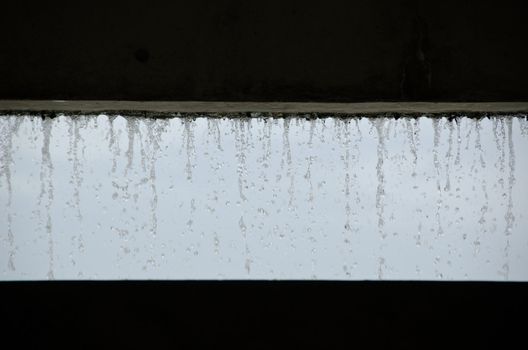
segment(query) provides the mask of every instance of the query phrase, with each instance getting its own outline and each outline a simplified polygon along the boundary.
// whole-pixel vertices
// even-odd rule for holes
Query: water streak
[[[125,177],[127,176],[129,171],[132,169],[134,157],[134,153],[135,135],[139,132],[138,127],[138,120],[134,117],[128,117],[127,120],[127,127],[128,145],[127,152],[126,150],[127,164],[125,170]]]
[[[371,121],[376,129],[378,138],[377,153],[377,160],[376,171],[378,184],[376,194],[376,204],[378,220],[378,230],[382,238],[385,239],[387,235],[384,230],[384,226],[385,222],[384,219],[385,197],[385,185],[384,162],[387,152],[385,144],[385,136],[384,129],[386,118],[379,117]]]
[[[343,145],[345,149],[344,160],[345,183],[344,187],[345,201],[345,209],[346,221],[344,227],[345,231],[351,231],[350,218],[351,214],[350,197],[350,149],[349,151],[350,143],[350,133],[349,126],[348,122],[344,122],[344,140]],[[344,237],[345,241],[349,242],[348,238]]]
[[[434,118],[432,119],[434,134],[433,157],[434,166],[436,173],[437,186],[437,190],[438,198],[436,204],[436,212],[435,214],[437,226],[437,235],[439,236],[443,235],[444,230],[442,225],[440,211],[443,203],[441,183],[440,168],[440,162],[438,158],[438,152],[439,144],[441,136],[440,118]]]
[[[449,192],[451,188],[450,175],[451,174],[450,169],[451,159],[452,157],[453,139],[454,128],[452,119],[447,121],[447,122],[449,130],[448,147],[448,149],[446,155],[446,183],[444,187],[444,192]]]
[[[508,145],[509,154],[508,163],[509,167],[508,186],[508,199],[507,210],[505,216],[506,226],[505,230],[506,240],[506,246],[504,250],[505,259],[505,263],[503,266],[503,274],[505,279],[508,280],[509,278],[509,264],[510,236],[512,235],[513,227],[515,220],[515,216],[513,212],[513,187],[516,181],[515,176],[515,156],[513,138],[512,122],[512,118],[506,118],[505,121],[507,129]]]
[[[528,136],[528,116],[519,116],[517,119],[519,123],[519,126],[521,135],[525,137]]]
[[[50,141],[52,134],[53,119],[47,118],[42,120],[42,128],[43,140],[41,152],[41,171],[40,175],[41,185],[41,190],[39,200],[39,204],[47,194],[45,207],[46,213],[46,219],[45,228],[48,239],[48,271],[47,276],[49,280],[55,279],[54,272],[54,245],[51,212],[51,207],[54,199],[53,176],[53,167],[50,149]]]
[[[294,204],[295,180],[293,169],[292,160],[292,155],[289,136],[290,124],[291,118],[285,118],[283,122],[283,156],[286,155],[287,172],[287,176],[290,180],[290,184],[288,190],[289,197],[288,208],[291,212],[295,210]]]
[[[481,243],[481,236],[487,232],[486,223],[486,215],[488,211],[488,200],[487,185],[484,172],[482,172],[482,177],[481,186],[482,192],[484,196],[484,202],[480,209],[481,215],[478,222],[480,226],[480,231],[477,235],[473,243],[475,248],[474,250],[476,255],[479,252]],[[484,159],[484,151],[482,147],[481,138],[482,120],[480,119],[476,121],[476,130],[475,147],[479,155],[481,170],[485,170],[486,166]]]
[[[417,162],[418,158],[416,145],[415,138],[416,137],[413,123],[411,122],[411,118],[405,118],[405,122],[406,126],[407,136],[413,161],[413,169],[412,176],[414,177],[416,176],[416,172]]]
[[[239,223],[239,227],[241,232],[243,236],[245,248],[245,262],[244,266],[247,273],[249,275],[251,271],[251,265],[252,261],[250,257],[250,252],[247,239],[247,229],[243,216],[240,216]]]
[[[13,215],[11,205],[12,207],[13,193],[11,167],[13,160],[12,154],[13,152],[13,138],[17,133],[23,118],[17,117],[8,117],[3,118],[6,122],[1,124],[5,125],[0,131],[0,178],[4,175],[8,193],[6,206],[7,218],[7,230],[8,242],[10,249],[8,256],[8,261],[7,265],[9,270],[14,271],[16,270],[15,263],[15,254],[16,252],[15,239],[12,228]]]
[[[247,141],[244,128],[246,123],[243,119],[237,119],[235,122],[235,133],[236,151],[237,165],[238,183],[239,195],[242,202],[246,202],[247,198],[244,193],[247,186],[247,181],[246,177],[247,173],[246,160]]]
[[[117,160],[120,154],[119,142],[116,136],[114,125],[115,120],[117,116],[108,116],[108,125],[109,129],[107,137],[108,141],[108,148],[112,155],[112,162],[111,175],[115,174],[117,167]]]
[[[184,132],[182,140],[185,144],[187,159],[185,171],[187,176],[187,180],[192,181],[192,173],[194,166],[192,160],[195,156],[196,152],[194,142],[194,120],[187,118],[183,118],[184,129],[183,132]]]
[[[154,119],[130,117],[107,120],[104,133],[91,117],[36,118],[0,116],[0,198],[6,205],[0,215],[5,276],[32,276],[24,263],[35,250],[26,248],[40,239],[40,251],[45,252],[44,274],[50,279],[66,277],[69,269],[87,269],[86,260],[96,257],[109,267],[108,277],[116,271],[123,277],[137,265],[142,275],[183,278],[221,275],[220,271],[238,271],[248,278],[286,277],[357,278],[462,278],[467,270],[472,278],[523,278],[522,225],[527,220],[516,207],[526,199],[522,196],[525,186],[514,174],[525,165],[524,159],[515,157],[527,142],[520,126],[526,119],[500,117],[478,120],[474,118],[405,118],[392,120],[382,117],[364,119],[328,118],[263,118],[256,113],[251,121],[243,118]],[[79,239],[81,230],[87,243],[80,257],[69,247]],[[31,209],[38,216],[25,213],[23,205],[35,197],[39,200]],[[409,263],[398,258],[398,248],[414,260]],[[94,202],[93,190],[107,194]],[[372,135],[362,141],[362,127]],[[481,265],[473,270],[467,260]],[[38,234],[17,234],[21,229]],[[111,249],[120,249],[114,257]],[[411,265],[412,273],[405,272]]]
[[[79,118],[83,118],[85,117],[73,118],[73,139],[72,150],[73,164],[72,183],[74,187],[74,191],[73,195],[74,199],[74,206],[77,212],[77,216],[79,220],[82,220],[82,214],[80,208],[80,190],[82,186],[83,178],[83,173],[81,160],[79,158],[78,150],[80,141],[84,142],[80,134],[80,130],[82,126]]]

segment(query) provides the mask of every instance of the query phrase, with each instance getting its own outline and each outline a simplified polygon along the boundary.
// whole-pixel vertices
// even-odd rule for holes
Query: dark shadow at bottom
[[[151,347],[156,346],[171,347],[205,345],[211,346],[240,344],[252,349],[268,349],[278,345],[288,344],[295,347],[315,345],[327,348],[348,348],[368,346],[398,348],[443,348],[464,344],[477,348],[496,347],[521,340],[527,314],[528,283],[472,282],[355,282],[231,281],[227,282],[153,281],[114,281],[106,282],[0,282],[0,311],[4,325],[2,331],[4,343],[9,340],[39,347],[63,343],[72,348],[87,346]]]

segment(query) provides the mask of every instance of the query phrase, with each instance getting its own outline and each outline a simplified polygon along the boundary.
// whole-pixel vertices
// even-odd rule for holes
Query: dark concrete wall
[[[387,0],[306,1],[192,0],[161,3],[155,1],[108,3],[104,5],[71,1],[58,4],[45,1],[25,4],[19,1],[3,4],[0,26],[0,98],[175,100],[279,100],[306,101],[447,100],[491,101],[496,100],[528,100],[528,28],[522,2],[503,1]]]

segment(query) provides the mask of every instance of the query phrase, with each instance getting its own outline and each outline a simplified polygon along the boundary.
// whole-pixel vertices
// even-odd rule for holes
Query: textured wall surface
[[[197,0],[164,2],[112,1],[104,4],[71,2],[3,3],[0,25],[0,98],[182,100],[340,100],[344,101],[399,100],[528,100],[528,58],[528,38],[522,1],[473,1],[366,0],[344,1],[218,1]]]

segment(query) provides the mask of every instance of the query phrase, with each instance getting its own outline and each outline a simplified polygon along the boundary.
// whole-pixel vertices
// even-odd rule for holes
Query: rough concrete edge
[[[443,112],[424,113],[410,112],[412,113],[397,112],[387,113],[389,112],[344,113],[340,112],[332,113],[326,113],[316,112],[308,113],[294,112],[290,113],[274,112],[195,112],[157,112],[132,110],[86,111],[75,111],[47,110],[37,111],[15,110],[0,110],[0,115],[30,116],[30,117],[53,118],[64,116],[74,117],[83,116],[95,116],[102,115],[158,119],[167,118],[192,118],[194,119],[202,117],[235,119],[240,118],[291,118],[314,119],[334,118],[345,119],[371,118],[375,117],[382,118],[418,118],[422,117],[445,118],[451,120],[464,117],[475,119],[479,119],[493,117],[519,117],[528,118],[528,113],[524,111],[486,112],[463,112],[465,111],[447,113]]]
[[[155,118],[161,118],[182,116],[189,117],[199,117],[203,116],[236,118],[249,117],[287,117],[320,118],[328,117],[353,118],[366,116],[405,117],[438,116],[453,118],[461,116],[476,118],[501,115],[524,115],[528,113],[528,102],[508,102],[480,103],[470,102],[466,103],[456,102],[381,102],[349,103],[311,103],[277,102],[264,103],[258,102],[210,102],[188,101],[172,102],[108,101],[53,101],[31,100],[0,100],[0,113],[14,115],[33,115],[53,117],[59,115],[122,115]]]

